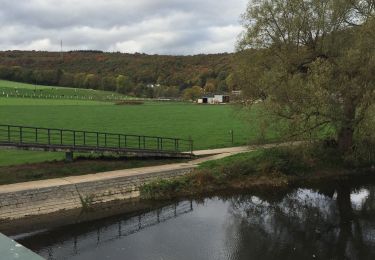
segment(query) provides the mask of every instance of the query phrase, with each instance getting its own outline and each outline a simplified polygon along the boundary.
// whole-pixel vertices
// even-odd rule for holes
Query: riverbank
[[[212,150],[196,151],[196,155],[204,157],[189,162],[121,170],[84,175],[20,183],[0,186],[0,221],[19,219],[31,216],[40,216],[75,209],[83,211],[89,210],[98,205],[135,199],[148,200],[163,200],[187,198],[197,198],[207,195],[253,189],[258,191],[275,192],[305,183],[348,178],[355,178],[359,176],[370,176],[374,170],[370,168],[348,168],[336,160],[334,156],[318,151],[320,158],[306,152],[300,152],[306,147],[300,142],[247,147],[238,147]]]
[[[61,178],[97,173],[128,169],[165,165],[169,164],[184,163],[188,162],[191,159],[171,159],[149,158],[145,159],[139,158],[131,158],[116,156],[81,156],[76,158],[75,158],[73,162],[67,162],[63,160],[57,161],[6,166],[0,166],[0,185],[12,184],[33,181]]]
[[[300,186],[305,186],[327,182],[332,182],[362,178],[375,177],[375,163],[342,159],[335,149],[323,147],[321,144],[306,145],[287,147],[286,146],[259,150],[251,152],[234,155],[219,160],[204,162],[190,174],[171,180],[164,180],[160,179],[142,186],[140,190],[140,194],[142,199],[163,200],[181,198],[194,198],[194,197],[241,190],[250,190],[264,192],[275,192]]]
[[[220,159],[231,155],[248,151],[251,149],[257,149],[260,147],[236,147],[231,148],[212,150],[194,151],[199,159],[187,162],[120,170],[90,174],[78,176],[71,176],[59,178],[27,182],[0,186],[0,221],[5,220],[21,219],[30,216],[39,216],[74,209],[88,210],[97,205],[115,201],[127,200],[139,198],[140,194],[139,190],[141,186],[159,179],[173,179],[190,173],[201,163],[206,161]]]

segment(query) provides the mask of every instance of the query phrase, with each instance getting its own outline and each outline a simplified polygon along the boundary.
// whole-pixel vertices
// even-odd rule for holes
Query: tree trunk
[[[338,135],[338,143],[340,151],[345,154],[350,153],[353,151],[353,144],[354,128],[354,124],[356,111],[355,104],[354,106],[352,99],[348,99],[344,101],[343,114],[344,117],[340,131]]]
[[[351,153],[353,149],[353,141],[354,129],[350,127],[342,127],[339,134],[338,139],[338,143],[340,151],[345,154]]]

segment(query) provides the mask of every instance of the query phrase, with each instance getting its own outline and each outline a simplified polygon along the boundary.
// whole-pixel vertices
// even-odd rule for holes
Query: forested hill
[[[233,54],[221,54],[186,56],[176,56],[116,53],[106,53],[99,51],[76,51],[60,53],[56,52],[16,51],[5,51],[0,53],[0,78],[2,79],[46,85],[67,86],[71,87],[97,89],[116,91],[126,94],[134,94],[138,96],[150,96],[150,90],[145,89],[151,84],[165,88],[172,87],[181,94],[184,89],[194,86],[206,87],[211,91],[227,91],[231,89],[232,67]]]

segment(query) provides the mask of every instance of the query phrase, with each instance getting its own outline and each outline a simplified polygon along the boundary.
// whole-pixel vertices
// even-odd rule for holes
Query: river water
[[[375,259],[375,184],[358,185],[341,183],[329,185],[323,188],[295,189],[287,192],[264,195],[244,194],[222,197],[207,198],[197,201],[183,201],[134,215],[117,216],[100,220],[57,228],[19,238],[19,242],[47,259],[82,259],[86,260],[101,259],[160,260],[191,260],[210,259],[214,260],[225,259],[231,260],[264,259]]]

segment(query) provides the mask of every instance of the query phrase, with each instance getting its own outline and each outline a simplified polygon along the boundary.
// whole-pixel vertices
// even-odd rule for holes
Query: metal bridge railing
[[[0,144],[17,145],[30,145],[54,147],[83,148],[119,150],[119,151],[128,149],[167,152],[193,152],[193,140],[154,136],[147,136],[131,135],[99,132],[62,129],[9,125],[0,125]]]

